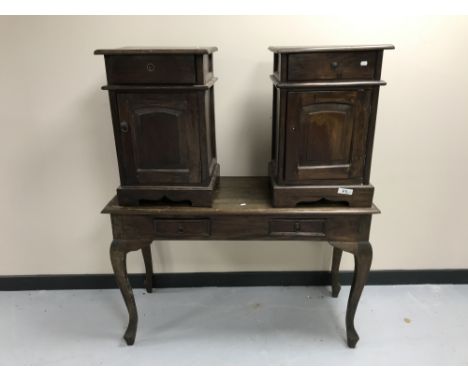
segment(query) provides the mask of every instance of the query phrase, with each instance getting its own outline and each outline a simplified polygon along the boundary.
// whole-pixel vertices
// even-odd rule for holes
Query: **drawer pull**
[[[177,230],[177,231],[179,234],[183,234],[184,232],[184,227],[182,225],[178,225]]]
[[[126,121],[122,121],[120,124],[120,129],[122,133],[127,133],[129,129],[128,123]]]
[[[294,225],[294,230],[295,232],[299,232],[301,230],[301,226],[299,222],[295,222]]]
[[[155,65],[152,63],[148,63],[146,67],[148,72],[153,72],[155,69]]]
[[[337,69],[338,65],[338,62],[334,61],[336,62],[332,62],[331,65],[331,66],[333,69]]]

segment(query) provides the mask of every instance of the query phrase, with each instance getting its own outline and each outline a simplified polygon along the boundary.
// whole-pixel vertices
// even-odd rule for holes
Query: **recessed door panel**
[[[301,146],[299,150],[299,165],[303,165],[314,166],[336,164],[349,164],[350,158],[351,141],[353,124],[352,123],[352,107],[349,105],[329,102],[331,103],[316,104],[303,107],[301,111],[300,124],[303,128],[304,138],[301,142]]]
[[[125,152],[127,171],[136,184],[151,184],[178,183],[182,184],[199,183],[201,179],[199,147],[198,142],[198,128],[192,112],[191,103],[196,102],[191,95],[141,94],[120,94],[118,98],[120,119],[125,128],[120,132]]]
[[[365,90],[352,90],[350,91],[325,91],[291,92],[288,95],[286,130],[285,169],[285,180],[297,183],[306,182],[312,180],[340,180],[361,177],[364,163],[364,152],[366,140],[368,122],[365,109],[369,107],[370,97],[369,92]]]

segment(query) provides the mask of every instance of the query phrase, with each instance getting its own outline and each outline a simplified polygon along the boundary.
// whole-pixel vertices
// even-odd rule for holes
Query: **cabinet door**
[[[119,121],[119,133],[122,139],[123,163],[119,163],[124,169],[128,184],[155,185],[188,184],[199,183],[201,179],[198,123],[195,117],[196,99],[195,94],[167,93],[143,93],[131,94],[125,93],[118,95]]]
[[[370,89],[343,91],[317,91],[289,92],[287,100],[285,159],[285,181],[296,183],[306,183],[312,180],[335,180],[337,184],[347,179],[362,180],[365,157],[365,151],[369,119],[370,99]]]

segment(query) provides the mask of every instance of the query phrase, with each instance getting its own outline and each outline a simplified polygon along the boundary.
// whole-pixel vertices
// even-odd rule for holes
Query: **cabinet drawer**
[[[325,219],[274,219],[270,221],[269,228],[270,235],[275,236],[300,236],[323,237],[325,236]]]
[[[176,237],[188,237],[201,236],[205,237],[210,235],[210,219],[155,219],[153,224],[155,233],[159,236]]]
[[[367,80],[374,79],[377,57],[377,52],[367,51],[357,52],[326,52],[304,53],[288,54],[288,68],[287,73],[288,81],[294,82],[324,80]]]
[[[164,55],[114,55],[106,56],[106,65],[108,80],[108,84],[195,84],[196,80],[195,59],[194,55],[186,54],[180,54],[174,55],[166,54]]]

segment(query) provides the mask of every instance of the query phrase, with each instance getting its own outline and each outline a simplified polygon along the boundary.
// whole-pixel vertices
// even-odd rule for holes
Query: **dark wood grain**
[[[153,92],[149,93],[129,93],[119,94],[117,100],[121,125],[126,124],[127,131],[121,133],[125,158],[127,158],[126,168],[133,172],[130,177],[136,180],[135,185],[164,185],[181,184],[185,185],[201,183],[201,169],[199,128],[194,122],[197,117],[198,104],[195,93],[180,93]]]
[[[267,49],[275,53],[295,53],[318,52],[343,52],[366,51],[394,49],[395,47],[390,44],[381,44],[379,45],[354,45],[332,46],[271,46]]]
[[[362,173],[364,165],[368,122],[366,108],[370,100],[370,91],[361,89],[344,91],[314,91],[292,92],[288,97],[286,127],[286,149],[284,180],[284,184],[309,184],[315,180],[329,179],[329,184],[338,184],[344,179],[354,179],[358,184],[362,183]]]
[[[357,81],[353,80],[343,81],[342,80],[330,82],[323,81],[303,82],[281,82],[279,78],[273,73],[270,77],[277,89],[304,89],[308,88],[312,89],[319,88],[341,88],[358,87],[365,88],[369,87],[384,86],[388,84],[382,80],[373,80]]]
[[[145,205],[149,202],[162,202],[163,205],[174,202],[185,202],[194,207],[212,207],[214,192],[218,183],[219,175],[219,165],[216,163],[208,178],[209,182],[206,186],[204,185],[127,185],[129,186],[122,185],[117,190],[118,203],[125,206],[137,206],[141,204]]]
[[[297,53],[288,55],[288,64],[287,81],[294,82],[322,80],[371,80],[375,78],[375,70],[378,52],[376,51],[340,52],[335,51],[333,52]]]
[[[153,220],[154,235],[167,238],[168,237],[182,238],[193,237],[208,237],[211,231],[210,226],[211,222],[209,218],[195,219],[162,219],[158,218]]]
[[[194,206],[210,206],[219,171],[216,155],[216,150],[213,83],[217,80],[214,76],[212,54],[217,48],[127,48],[111,50],[97,50],[95,54],[104,54],[108,84],[102,88],[109,91],[115,140],[120,176],[120,186],[117,190],[118,202],[123,205],[137,205],[146,201],[154,201],[166,199],[170,201],[189,201]]]
[[[375,133],[377,113],[379,93],[380,89],[379,87],[373,87],[372,90],[371,108],[371,112],[369,122],[367,141],[365,166],[363,180],[364,184],[369,184],[373,150],[373,146]],[[382,65],[383,59],[383,51],[380,51],[377,61],[376,72],[376,77],[380,78],[381,74]]]
[[[350,348],[354,348],[359,340],[359,337],[354,324],[354,319],[357,308],[365,283],[366,283],[372,260],[372,248],[369,242],[365,241],[361,242],[332,242],[330,243],[333,247],[343,251],[349,252],[354,255],[355,265],[354,275],[349,297],[346,314],[347,343]]]
[[[124,339],[128,345],[133,345],[135,340],[138,321],[138,315],[134,295],[128,277],[126,262],[127,253],[133,251],[147,247],[150,243],[140,240],[114,240],[111,245],[110,250],[111,263],[114,271],[116,282],[121,292],[129,314],[129,321],[127,329],[124,335]]]
[[[136,92],[138,93],[156,91],[164,91],[173,93],[183,91],[201,91],[210,89],[214,84],[217,80],[217,77],[211,77],[207,82],[203,84],[185,85],[175,84],[177,85],[166,85],[162,84],[156,85],[105,85],[100,88],[103,90],[112,90],[124,92]]]
[[[181,55],[114,55],[106,56],[107,79],[109,84],[188,84],[196,84],[196,77],[195,59],[194,55],[187,54]]]
[[[221,176],[219,180],[219,187],[214,191],[212,208],[199,207],[194,208],[187,204],[148,203],[141,206],[121,206],[116,198],[112,199],[101,212],[103,213],[115,215],[148,215],[171,216],[217,216],[238,215],[242,217],[249,215],[281,216],[282,214],[298,216],[321,215],[365,215],[381,213],[376,206],[352,208],[342,204],[322,202],[291,208],[275,208],[272,203],[269,182],[269,177],[231,177]]]
[[[315,185],[301,184],[277,184],[272,169],[270,179],[273,206],[280,208],[285,208],[295,206],[298,208],[299,203],[315,203],[323,201],[336,202],[344,202],[351,207],[368,207],[372,205],[374,191],[374,187],[370,184],[360,184],[360,180],[356,180],[352,178],[336,181],[335,179],[325,180],[319,179],[313,181]],[[352,195],[344,195],[339,193],[339,188],[344,188],[352,191]],[[270,169],[272,168],[270,163]]]
[[[98,49],[94,51],[94,54],[99,55],[132,55],[141,54],[145,55],[162,54],[167,54],[171,55],[176,54],[210,54],[215,52],[219,49],[216,47],[146,47],[142,46],[140,47],[124,47],[112,49]]]
[[[145,282],[144,280],[146,290],[148,293],[152,293],[152,289],[153,267],[152,257],[151,250],[151,245],[147,245],[142,247],[142,253],[144,261],[145,267]]]
[[[387,84],[380,79],[384,49],[394,49],[389,45],[373,45],[367,46],[315,47],[270,47],[274,54],[273,95],[272,148],[269,168],[274,207],[293,207],[299,203],[323,200],[347,202],[352,207],[364,207],[372,205],[374,189],[369,183],[372,152],[379,92],[379,87]],[[340,188],[346,188],[353,194],[338,192]]]
[[[333,249],[332,266],[331,273],[332,293],[332,297],[338,297],[341,287],[339,279],[339,271],[342,255],[342,250],[338,248],[334,247]]]
[[[214,195],[213,208],[200,208],[183,205],[151,204],[133,207],[119,205],[114,197],[102,211],[111,215],[113,242],[111,249],[111,258],[118,285],[122,292],[129,314],[129,324],[124,337],[128,344],[134,344],[138,317],[134,298],[128,279],[125,260],[127,252],[142,248],[146,269],[146,287],[149,292],[152,286],[149,281],[152,271],[150,243],[155,240],[301,240],[328,241],[334,246],[332,272],[332,294],[338,296],[339,286],[338,280],[339,260],[342,250],[354,253],[356,266],[355,275],[347,309],[346,322],[349,346],[354,347],[358,339],[357,333],[354,327],[354,317],[362,290],[370,267],[371,250],[368,244],[372,215],[380,212],[375,206],[364,208],[352,208],[330,203],[321,203],[293,208],[275,208],[271,205],[269,191],[269,177],[221,177],[219,186]]]

